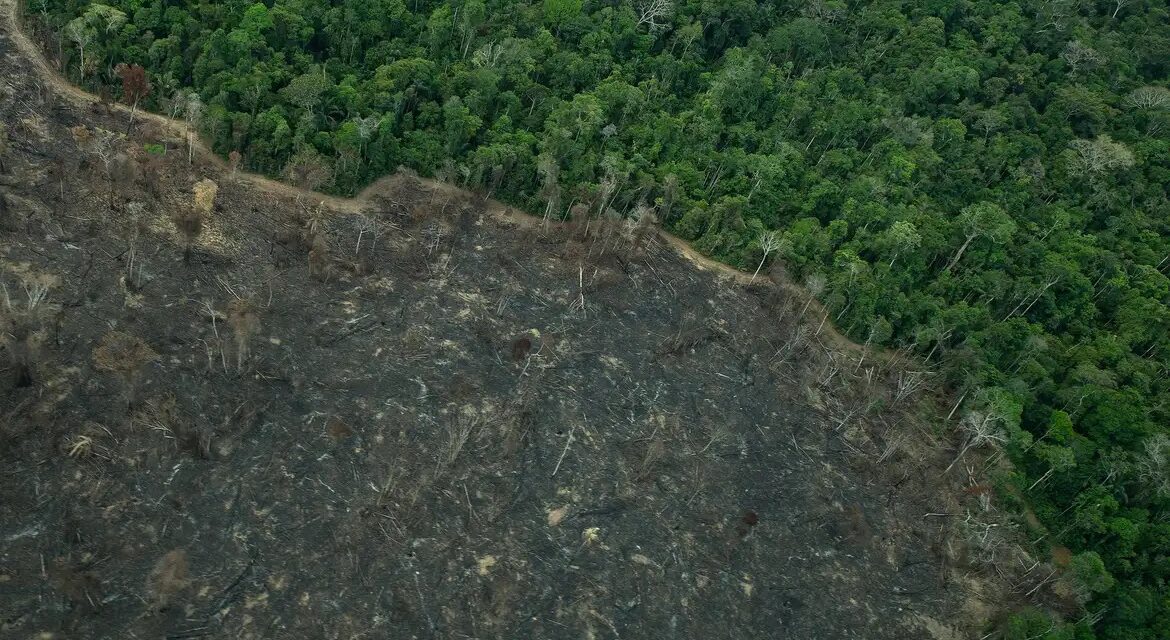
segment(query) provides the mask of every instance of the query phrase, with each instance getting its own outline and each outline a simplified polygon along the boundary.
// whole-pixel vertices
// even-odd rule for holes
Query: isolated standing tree
[[[230,302],[227,309],[227,322],[231,326],[236,343],[237,369],[242,371],[244,363],[250,355],[250,344],[251,336],[258,331],[260,325],[258,312],[250,300],[238,298]]]
[[[767,231],[762,233],[759,239],[759,246],[763,253],[762,257],[750,281],[752,284],[771,253],[779,249],[782,245],[782,241],[781,234],[777,231]]]
[[[242,156],[238,150],[234,150],[229,153],[228,158],[230,173],[229,175],[233,180],[235,177],[242,159]]]
[[[538,160],[538,171],[543,177],[543,183],[541,195],[546,202],[546,208],[543,218],[546,228],[554,210],[559,209],[560,197],[560,188],[558,180],[559,168],[556,161],[551,156],[543,155]]]
[[[158,354],[140,338],[124,332],[110,331],[105,334],[93,352],[93,358],[96,368],[114,373],[121,381],[127,407],[132,407],[136,396],[142,372],[145,366],[158,358]]]
[[[115,70],[121,78],[123,89],[123,100],[131,106],[130,120],[127,129],[127,134],[129,134],[140,101],[150,94],[152,87],[148,79],[144,68],[136,64],[118,64]]]
[[[203,109],[203,103],[198,93],[191,92],[184,95],[182,103],[180,105],[184,115],[184,136],[188,149],[188,163],[193,162],[194,148],[194,137],[197,133],[202,119]],[[195,133],[191,132],[194,128]]]
[[[486,199],[491,199],[506,177],[506,167],[502,164],[494,164],[491,169],[489,188],[486,194]]]
[[[34,380],[34,370],[42,346],[47,336],[50,319],[60,307],[47,303],[49,290],[59,283],[58,278],[49,274],[39,274],[28,272],[21,275],[21,285],[25,294],[23,302],[13,296],[4,284],[0,282],[0,343],[11,360],[15,386],[24,387],[32,385]]]
[[[193,187],[193,203],[189,206],[180,207],[172,220],[183,240],[184,254],[184,263],[189,264],[194,243],[202,233],[205,221],[209,218],[214,209],[214,204],[218,188],[216,184],[209,179],[203,179]]]
[[[140,288],[142,271],[142,267],[138,260],[137,244],[146,219],[146,207],[143,202],[128,202],[125,208],[126,220],[123,230],[128,246],[126,252],[126,272],[124,279],[128,290],[135,291]]]
[[[180,207],[179,212],[175,214],[173,221],[183,240],[183,250],[184,262],[189,264],[193,246],[203,229],[203,216],[196,207]]]
[[[971,448],[987,445],[1002,445],[1019,433],[1023,404],[1018,396],[1003,388],[993,387],[976,390],[975,395],[976,408],[967,412],[960,421],[960,430],[965,436],[964,443],[956,457],[944,472],[949,471],[963,456]]]
[[[359,256],[363,238],[367,234],[372,235],[372,240],[370,250],[373,251],[377,241],[383,232],[383,223],[371,214],[360,213],[356,215],[355,226],[358,232],[357,241],[355,247],[355,256]]]
[[[131,155],[124,152],[120,152],[113,155],[110,170],[112,183],[129,198],[133,197],[141,171],[137,160]],[[113,206],[113,198],[110,205]]]
[[[311,241],[311,246],[308,256],[308,263],[310,274],[322,280],[327,280],[330,274],[332,264],[329,246],[323,234],[317,233],[312,236]]]
[[[118,149],[121,135],[103,128],[95,128],[91,133],[83,124],[71,129],[74,138],[81,149],[97,157],[100,161],[107,181],[108,193],[108,205],[113,209],[115,192],[114,185],[114,167],[116,158],[120,155]]]
[[[805,279],[806,301],[800,313],[800,318],[802,320],[810,304],[823,293],[826,287],[827,281],[824,275],[819,273],[812,273]]]
[[[944,270],[949,273],[962,257],[972,242],[977,238],[986,237],[998,243],[1006,242],[1015,231],[1016,225],[1010,216],[999,206],[993,203],[981,202],[964,208],[960,213],[959,222],[965,234],[965,239]]]
[[[874,344],[882,344],[886,342],[892,334],[892,327],[887,319],[881,316],[877,316],[872,323],[865,342],[862,347],[861,356],[853,372],[860,370],[863,365],[870,348]]]
[[[214,210],[215,202],[218,192],[218,187],[216,183],[208,178],[206,178],[196,183],[193,187],[193,203],[194,207],[205,219],[210,218]]]

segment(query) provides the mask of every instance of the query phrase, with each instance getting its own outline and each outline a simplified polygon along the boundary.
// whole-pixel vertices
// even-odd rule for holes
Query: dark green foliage
[[[705,2],[682,0],[650,31],[629,2],[461,0],[274,0],[270,3],[112,0],[107,8],[75,0],[38,0],[25,12],[61,43],[63,68],[82,84],[115,86],[114,64],[141,64],[155,88],[142,106],[183,115],[181,91],[197,91],[203,105],[196,124],[218,153],[240,152],[248,168],[347,194],[401,165],[493,194],[531,211],[563,216],[575,205],[596,216],[657,202],[662,223],[709,255],[751,269],[761,260],[758,238],[768,228],[782,232],[778,256],[794,279],[820,281],[831,318],[856,341],[907,347],[944,371],[957,394],[979,390],[1011,415],[1006,445],[1017,466],[1019,491],[1033,507],[1052,542],[1068,546],[1093,578],[1087,608],[1104,616],[1097,626],[1062,627],[1034,614],[1014,620],[1007,637],[1098,638],[1170,638],[1170,473],[1161,436],[1170,424],[1170,208],[1165,187],[1170,183],[1170,14],[1165,0],[1078,2]]]

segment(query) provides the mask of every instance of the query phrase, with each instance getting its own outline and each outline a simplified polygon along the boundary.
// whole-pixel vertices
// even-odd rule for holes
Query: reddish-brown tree
[[[123,64],[116,65],[115,70],[119,75],[122,81],[123,93],[123,99],[131,108],[130,122],[128,125],[127,134],[132,126],[139,102],[150,94],[152,88],[144,68],[136,64]]]

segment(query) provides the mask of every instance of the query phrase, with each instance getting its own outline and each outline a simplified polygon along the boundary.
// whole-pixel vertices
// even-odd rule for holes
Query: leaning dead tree
[[[759,245],[763,254],[760,262],[753,274],[750,282],[753,283],[771,253],[780,249],[782,245],[782,238],[779,232],[775,231],[769,231],[762,233],[759,239]]]
[[[957,456],[946,469],[944,473],[948,472],[966,453],[969,449],[989,444],[1001,444],[1007,441],[1001,425],[1002,419],[994,413],[978,411],[972,411],[963,417],[960,426],[965,435],[965,441]]]
[[[896,385],[894,395],[892,399],[892,404],[897,404],[907,399],[927,386],[931,378],[931,372],[925,371],[899,371],[895,381]]]

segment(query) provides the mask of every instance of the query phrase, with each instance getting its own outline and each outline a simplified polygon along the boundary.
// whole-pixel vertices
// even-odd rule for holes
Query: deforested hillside
[[[27,0],[24,24],[57,73],[105,99],[180,119],[227,163],[309,189],[350,196],[402,166],[557,222],[637,218],[648,213],[703,255],[749,271],[775,263],[825,305],[827,322],[855,342],[899,352],[937,372],[932,384],[962,401],[951,419],[986,434],[1010,462],[996,482],[995,503],[1011,505],[1037,556],[1056,558],[1090,584],[1085,611],[1059,625],[1042,612],[1023,612],[1009,632],[1019,638],[1170,638],[1170,568],[1170,278],[1170,11],[1165,0],[757,0],[263,0]]]
[[[209,155],[175,123],[96,101],[56,80],[18,37],[8,13],[0,27],[0,294],[3,346],[0,352],[0,628],[9,637],[162,638],[960,638],[981,636],[1024,607],[1076,616],[1095,583],[1059,557],[1036,556],[988,481],[1002,468],[993,421],[947,415],[953,398],[935,399],[933,375],[905,355],[849,343],[833,334],[830,311],[761,270],[755,276],[702,265],[679,253],[648,214],[637,223],[605,218],[563,223],[515,216],[493,201],[400,172],[348,201],[265,181]]]

